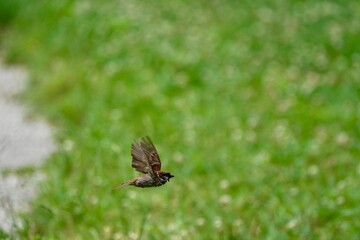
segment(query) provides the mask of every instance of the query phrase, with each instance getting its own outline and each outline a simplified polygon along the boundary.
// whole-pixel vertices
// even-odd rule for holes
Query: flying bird
[[[143,175],[137,177],[127,182],[123,183],[115,188],[121,188],[127,186],[132,186],[144,188],[147,187],[157,187],[163,185],[173,177],[174,177],[170,172],[161,171],[161,162],[157,151],[150,138],[148,136],[140,138],[133,143],[131,147],[132,163],[132,167],[137,171],[143,173]]]

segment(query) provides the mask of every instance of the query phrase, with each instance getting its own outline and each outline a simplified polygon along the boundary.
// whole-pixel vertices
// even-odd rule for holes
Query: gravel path
[[[29,207],[28,202],[33,199],[36,193],[35,184],[44,178],[40,173],[35,173],[30,176],[18,176],[14,174],[3,174],[3,170],[10,169],[33,166],[40,166],[56,148],[51,136],[51,129],[43,120],[31,118],[27,114],[26,108],[14,100],[13,96],[25,89],[28,77],[25,71],[18,67],[6,67],[0,63],[0,229],[6,232],[11,233],[15,226],[19,226],[19,221],[16,217],[16,212],[24,211]]]

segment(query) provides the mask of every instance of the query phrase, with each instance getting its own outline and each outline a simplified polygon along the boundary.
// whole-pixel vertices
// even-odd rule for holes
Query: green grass
[[[44,167],[48,178],[40,187],[40,193],[30,212],[23,215],[25,226],[19,233],[22,238],[37,239],[332,239],[359,239],[360,194],[359,190],[360,124],[360,65],[360,4],[357,0],[305,1],[202,1],[39,1],[28,4],[22,4],[8,29],[7,38],[2,42],[9,62],[21,62],[29,68],[32,80],[24,99],[36,111],[47,117],[56,127],[59,150]],[[137,175],[131,167],[130,145],[133,140],[144,135],[151,136],[163,160],[163,168],[176,176],[171,182],[159,188],[149,189],[128,188],[111,191],[114,186]]]

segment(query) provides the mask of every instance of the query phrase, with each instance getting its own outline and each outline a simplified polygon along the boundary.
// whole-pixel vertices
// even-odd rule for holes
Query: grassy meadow
[[[31,203],[31,211],[21,214],[25,225],[17,233],[20,239],[298,239],[359,239],[360,219],[360,20],[360,2],[355,0],[255,1],[250,0],[170,1],[111,0],[107,1],[77,0],[52,1],[36,0],[30,4],[22,0],[3,0],[2,33],[1,48],[8,63],[20,63],[28,68],[31,78],[29,88],[21,97],[34,114],[39,114],[49,120],[55,128],[58,150],[42,169],[48,178],[41,184],[37,199]],[[149,189],[125,188],[112,192],[113,187],[138,175],[131,167],[130,145],[136,138],[150,135],[158,150],[165,170],[176,176],[163,187]]]

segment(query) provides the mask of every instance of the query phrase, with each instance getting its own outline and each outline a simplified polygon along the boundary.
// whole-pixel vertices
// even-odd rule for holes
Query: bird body
[[[129,181],[121,184],[117,188],[121,188],[127,186],[132,186],[144,188],[149,187],[156,187],[160,186],[164,184],[168,181],[174,176],[168,172],[161,171],[161,162],[159,156],[155,147],[149,137],[144,137],[139,139],[133,143],[131,148],[132,162],[132,167],[138,171],[144,173],[144,174]]]

